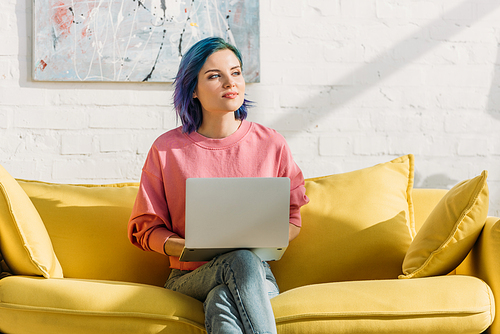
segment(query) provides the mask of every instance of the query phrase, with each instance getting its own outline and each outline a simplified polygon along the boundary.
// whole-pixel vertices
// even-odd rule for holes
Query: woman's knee
[[[256,267],[261,268],[262,266],[262,262],[261,260],[256,254],[249,250],[243,249],[239,250],[237,250],[230,253],[228,253],[230,258],[230,261],[235,264],[239,265],[253,268]]]
[[[228,261],[229,266],[231,270],[236,276],[240,278],[244,278],[252,280],[256,280],[265,279],[265,274],[262,262],[260,258],[256,254],[251,251],[247,250],[236,250],[238,251],[231,252]]]

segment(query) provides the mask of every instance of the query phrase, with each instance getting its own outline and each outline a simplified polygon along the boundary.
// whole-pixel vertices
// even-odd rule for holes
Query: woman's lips
[[[224,93],[223,98],[235,99],[233,98],[236,98],[238,95],[238,93],[234,92],[230,92],[225,94]]]

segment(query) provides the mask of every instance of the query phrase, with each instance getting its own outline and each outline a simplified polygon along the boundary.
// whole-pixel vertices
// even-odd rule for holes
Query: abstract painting
[[[34,0],[34,25],[33,78],[38,81],[104,81],[135,82],[172,82],[183,54],[196,42],[206,37],[215,36],[221,37],[235,46],[241,51],[244,64],[244,74],[247,82],[260,82],[260,63],[259,0]]]

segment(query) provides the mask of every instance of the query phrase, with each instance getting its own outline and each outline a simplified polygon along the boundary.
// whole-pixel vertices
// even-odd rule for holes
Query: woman
[[[179,256],[184,246],[185,180],[191,177],[289,177],[291,181],[289,237],[290,241],[298,235],[301,224],[299,208],[307,202],[302,172],[293,160],[284,138],[275,131],[255,123],[246,121],[248,102],[245,98],[245,83],[242,73],[241,55],[237,49],[220,38],[207,38],[195,44],[183,57],[174,84],[174,106],[183,125],[160,136],[150,150],[143,169],[139,190],[129,223],[128,231],[131,242],[143,250],[155,251],[169,256],[172,271],[164,287],[185,294],[204,302],[207,333],[277,333],[274,317],[269,299],[280,292],[269,266],[250,251],[240,250],[217,256],[209,262],[180,262]],[[245,205],[245,199],[241,198],[241,205]]]

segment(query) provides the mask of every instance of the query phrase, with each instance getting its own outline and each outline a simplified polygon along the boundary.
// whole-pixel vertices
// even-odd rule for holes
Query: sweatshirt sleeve
[[[153,146],[149,153],[143,168],[138,192],[128,225],[128,236],[133,245],[147,251],[153,251],[164,254],[164,245],[168,238],[176,234],[172,231],[172,227],[161,174],[161,168],[158,155]]]
[[[306,196],[305,181],[301,170],[293,159],[289,146],[285,141],[281,154],[280,163],[280,176],[290,178],[290,223],[295,225],[301,228],[301,221],[300,208],[309,202],[309,198]]]

